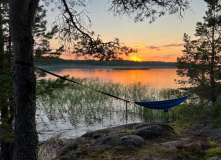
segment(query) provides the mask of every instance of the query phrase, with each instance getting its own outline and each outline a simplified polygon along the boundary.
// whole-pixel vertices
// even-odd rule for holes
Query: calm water
[[[57,92],[58,98],[54,99],[47,97],[39,98],[37,102],[37,129],[39,133],[39,140],[44,140],[58,133],[62,133],[62,136],[79,136],[88,131],[130,123],[146,121],[151,121],[151,116],[155,116],[154,120],[158,119],[159,121],[163,117],[172,115],[172,112],[166,113],[153,110],[146,110],[143,108],[134,104],[128,104],[128,117],[126,120],[125,102],[124,102],[95,93],[90,90],[85,90],[78,85],[79,89],[71,88]],[[111,84],[107,82],[119,83],[108,88],[110,89],[118,91],[114,94],[118,94],[119,97],[131,100],[139,100],[143,99],[150,100],[158,100],[162,98],[158,96],[160,90],[170,88],[175,89],[180,86],[173,81],[180,78],[176,75],[176,69],[162,69],[140,70],[123,70],[101,69],[70,69],[56,70],[50,70],[58,75],[70,75],[70,77],[81,78],[87,78],[94,79],[93,82],[104,84]],[[48,74],[46,78],[56,78]],[[109,90],[105,91],[109,93]]]
[[[151,87],[158,88],[158,89],[167,88],[175,88],[173,89],[180,87],[179,85],[175,83],[174,79],[179,79],[179,78],[176,74],[176,69],[160,69],[140,70],[122,70],[102,69],[68,69],[58,70],[54,69],[56,70],[50,70],[59,75],[65,76],[63,75],[69,75],[70,77],[83,78],[91,78],[96,79],[103,83],[113,82],[114,83],[128,84],[132,84],[140,82],[143,84],[147,84]],[[54,76],[48,74],[47,78],[54,78]]]

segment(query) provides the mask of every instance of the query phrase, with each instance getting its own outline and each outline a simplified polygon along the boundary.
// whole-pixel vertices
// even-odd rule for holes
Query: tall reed
[[[38,112],[47,117],[48,121],[56,123],[56,121],[60,121],[67,122],[71,125],[75,127],[86,126],[95,126],[98,124],[102,124],[106,126],[122,124],[134,122],[149,121],[147,122],[156,121],[164,121],[173,120],[177,118],[176,112],[176,108],[171,109],[169,113],[164,113],[163,111],[155,110],[148,109],[137,105],[133,103],[129,103],[127,113],[126,110],[126,103],[124,102],[102,94],[95,91],[89,88],[80,86],[72,83],[66,82],[70,84],[66,85],[66,87],[54,89],[52,95],[39,95],[37,100]],[[127,85],[124,85],[116,83],[101,83],[98,81],[91,79],[73,79],[76,81],[92,88],[105,92],[130,101],[132,102],[137,101],[152,101],[161,100],[178,97],[180,93],[174,90],[159,90],[152,88],[145,84],[139,83]],[[128,118],[126,122],[126,113]]]

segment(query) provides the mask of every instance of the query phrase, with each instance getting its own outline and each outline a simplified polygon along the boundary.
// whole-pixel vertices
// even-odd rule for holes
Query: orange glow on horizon
[[[137,50],[138,51],[134,53],[130,53],[128,56],[124,55],[120,56],[123,60],[128,60],[140,62],[145,61],[154,61],[171,62],[176,62],[178,57],[182,56],[182,54],[183,46],[180,44],[173,44],[161,46],[146,46],[141,44],[141,45],[136,44],[133,48]],[[75,55],[66,53],[65,55],[65,53],[61,55],[60,58],[70,60],[75,60],[77,59],[79,60],[94,59],[90,56],[86,57],[88,58],[80,57],[75,57]]]
[[[134,56],[130,57],[131,62],[132,61],[136,61],[141,62],[142,61],[141,58]]]

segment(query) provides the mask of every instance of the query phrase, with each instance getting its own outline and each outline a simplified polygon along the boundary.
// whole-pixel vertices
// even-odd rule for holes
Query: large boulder
[[[145,139],[147,139],[160,136],[166,133],[172,133],[174,132],[173,128],[168,125],[164,123],[131,123],[133,124],[129,124],[115,127],[111,128],[104,129],[95,131],[87,132],[86,134],[82,135],[82,137],[94,139],[102,138],[102,137],[114,135],[119,134],[117,135],[122,134],[122,136],[127,135],[135,135],[140,136]]]
[[[77,159],[77,157],[80,157],[84,155],[91,156],[92,156],[96,153],[102,154],[104,150],[108,149],[112,149],[114,150],[118,148],[119,149],[130,147],[140,147],[146,143],[146,141],[159,136],[163,136],[164,134],[173,133],[173,128],[166,124],[162,123],[131,123],[133,124],[128,124],[120,126],[105,129],[88,132],[73,141],[71,144],[64,147],[58,152],[56,160],[62,160]]]
[[[96,140],[94,145],[99,145],[118,146],[127,146],[125,147],[132,145],[137,146],[141,146],[145,143],[144,139],[147,140],[151,138],[162,136],[164,134],[168,133],[172,133],[174,132],[173,128],[166,124],[162,123],[131,123],[133,124],[129,124],[100,130],[88,132],[81,137],[92,139]]]

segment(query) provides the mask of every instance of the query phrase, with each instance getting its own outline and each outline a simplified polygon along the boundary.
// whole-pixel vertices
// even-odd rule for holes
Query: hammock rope
[[[41,68],[37,67],[33,67],[33,65],[32,64],[21,61],[15,61],[15,64],[23,65],[25,66],[32,67],[44,72],[52,75],[61,79],[77,84],[95,91],[100,93],[111,97],[122,101],[126,102],[126,112],[127,110],[127,104],[130,103],[134,103],[141,106],[152,109],[163,110],[165,111],[163,112],[168,112],[169,109],[178,105],[185,101],[188,97],[189,96],[186,96],[174,99],[159,101],[140,101],[142,102],[134,101],[130,101],[116,96],[109,93],[104,92],[91,87],[80,83],[62,76],[56,74]]]
[[[69,81],[82,86],[88,88],[89,88],[95,91],[100,93],[122,101],[126,102],[126,112],[127,110],[127,104],[130,103],[134,103],[141,106],[152,109],[164,110],[164,112],[168,112],[169,109],[178,105],[184,101],[189,97],[187,96],[186,96],[174,99],[167,100],[161,101],[137,102],[138,101],[133,102],[113,95],[96,89],[90,87],[82,84],[80,83],[69,79],[58,75],[44,69],[43,69],[36,67],[35,68],[52,75],[62,79],[65,80]]]

